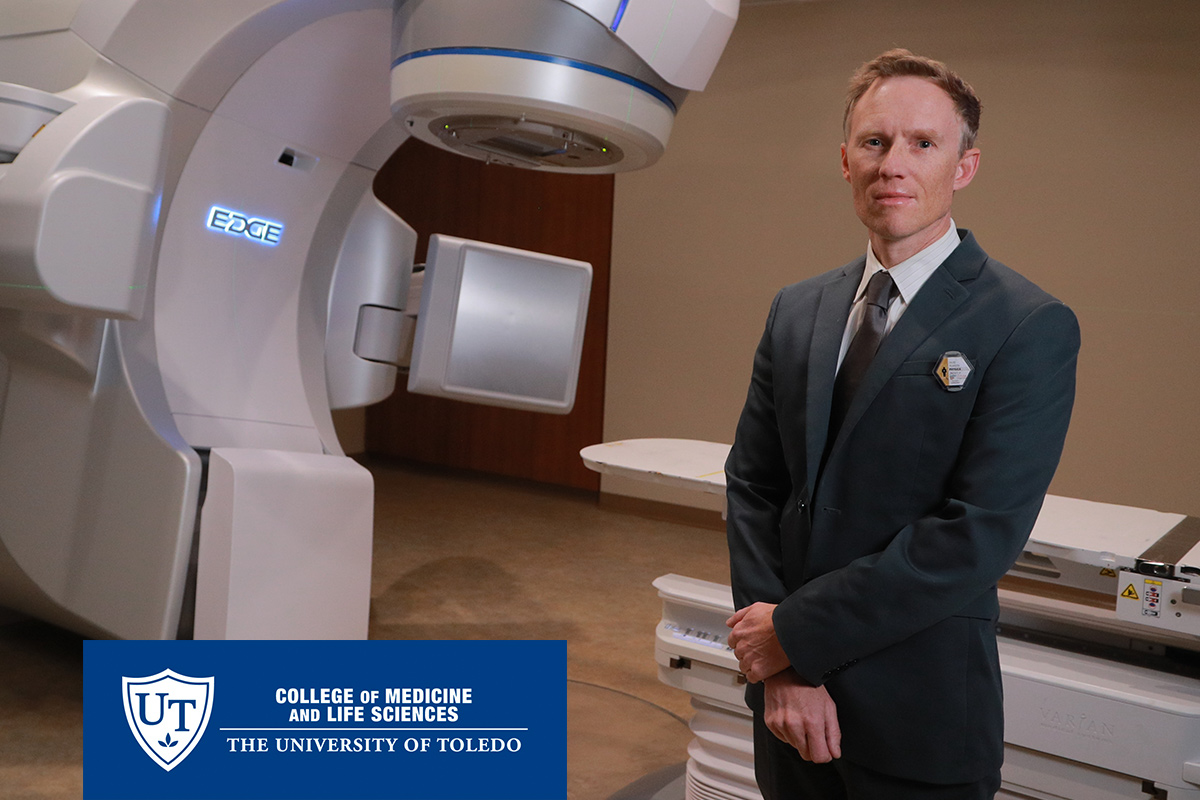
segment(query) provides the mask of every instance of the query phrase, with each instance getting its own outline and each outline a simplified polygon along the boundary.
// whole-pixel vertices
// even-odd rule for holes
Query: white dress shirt
[[[888,270],[900,293],[890,304],[885,329],[885,336],[890,332],[922,286],[932,274],[949,256],[961,241],[953,219],[951,219],[948,231],[932,244]],[[864,311],[866,287],[871,277],[877,272],[885,269],[876,256],[869,242],[865,268],[846,325],[837,362],[839,370],[853,337],[860,326]]]

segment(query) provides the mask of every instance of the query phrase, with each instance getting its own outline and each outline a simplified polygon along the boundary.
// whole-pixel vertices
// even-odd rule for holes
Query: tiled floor
[[[723,535],[717,531],[645,519],[600,508],[591,495],[513,481],[379,462],[369,464],[376,477],[376,528],[370,632],[371,638],[566,639],[568,643],[568,797],[574,800],[605,800],[646,774],[685,760],[690,708],[686,695],[659,683],[653,657],[654,630],[661,607],[650,581],[668,571],[719,582],[728,581]],[[7,800],[62,800],[81,797],[82,664],[80,638],[28,619],[0,626],[0,798]]]

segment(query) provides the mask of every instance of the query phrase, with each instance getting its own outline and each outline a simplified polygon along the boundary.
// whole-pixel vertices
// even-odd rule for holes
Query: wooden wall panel
[[[602,441],[608,306],[608,283],[612,232],[613,176],[576,176],[536,172],[486,164],[451,154],[412,139],[407,141],[380,171],[375,184],[376,195],[419,232],[417,260],[423,262],[430,233],[447,234],[588,261],[594,272],[576,401],[573,411],[565,416],[502,409],[407,393],[402,375],[393,397],[367,410],[367,452],[598,491],[599,476],[584,467],[578,455],[579,448]]]

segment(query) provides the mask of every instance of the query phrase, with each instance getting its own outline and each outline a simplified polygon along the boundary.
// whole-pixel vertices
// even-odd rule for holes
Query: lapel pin
[[[973,370],[973,366],[970,362],[960,351],[947,351],[940,358],[935,367],[933,373],[945,391],[954,392],[960,391],[966,383]]]

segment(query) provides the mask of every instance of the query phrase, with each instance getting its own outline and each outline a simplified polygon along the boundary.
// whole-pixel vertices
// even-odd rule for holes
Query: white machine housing
[[[667,144],[675,113],[688,91],[704,89],[737,19],[738,0],[508,0],[483,4],[475,0],[400,0],[397,5],[392,66],[392,110],[411,135],[437,146],[491,162],[552,171],[599,173],[642,168],[657,160]]]
[[[561,414],[569,413],[574,405],[593,268],[585,262],[435,234],[430,237],[408,383],[409,391],[492,405]]]
[[[373,490],[368,472],[342,454],[330,411],[376,403],[393,391],[402,345],[417,234],[371,192],[376,171],[415,128],[393,111],[414,102],[543,123],[547,75],[572,59],[571,72],[587,73],[550,98],[556,128],[588,142],[644,126],[604,117],[615,85],[636,105],[646,84],[677,101],[708,77],[736,15],[735,0],[621,0],[620,9],[590,0],[526,0],[473,4],[474,9],[517,6],[534,25],[479,26],[459,13],[459,0],[0,0],[0,603],[91,635],[136,638],[206,637],[359,638],[367,636]],[[454,85],[410,84],[408,67],[388,68],[402,42],[428,35],[456,40],[465,24],[473,47],[518,50],[534,69],[495,83],[505,56],[453,67]],[[664,145],[675,109],[653,99],[653,139]],[[611,171],[650,164],[658,150],[642,153],[578,171]],[[522,158],[519,165],[571,170],[575,162],[548,152]],[[665,44],[649,61],[640,55],[653,35]],[[613,62],[582,68],[601,49]],[[552,42],[546,61],[530,61]]]

